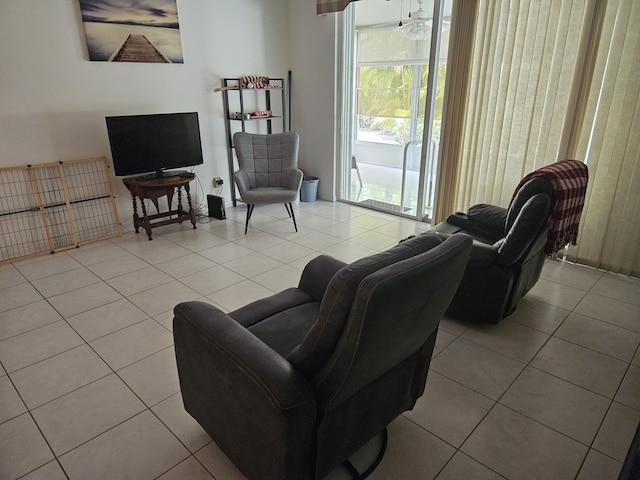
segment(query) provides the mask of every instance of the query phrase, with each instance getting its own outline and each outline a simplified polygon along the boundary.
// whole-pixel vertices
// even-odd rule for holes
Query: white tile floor
[[[177,302],[195,299],[208,301],[227,311],[297,283],[305,263],[322,251],[349,262],[393,245],[401,238],[424,230],[428,226],[358,207],[317,201],[294,206],[300,229],[296,234],[282,206],[256,207],[248,236],[243,235],[244,207],[228,208],[228,220],[200,223],[195,231],[187,224],[154,229],[152,242],[131,232],[115,239],[0,267],[0,479],[237,479],[243,477],[182,407],[172,345],[171,310]],[[545,264],[541,280],[520,303],[515,313],[496,326],[466,324],[446,318],[442,322],[425,394],[411,410],[389,425],[389,450],[372,479],[616,479],[640,415],[640,281],[556,261]]]

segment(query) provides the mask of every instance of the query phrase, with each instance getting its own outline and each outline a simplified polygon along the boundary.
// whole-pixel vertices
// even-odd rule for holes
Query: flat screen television
[[[148,177],[168,175],[166,170],[203,164],[203,159],[198,117],[197,111],[186,113],[176,113],[105,117],[114,167],[116,176],[123,176],[152,173]]]

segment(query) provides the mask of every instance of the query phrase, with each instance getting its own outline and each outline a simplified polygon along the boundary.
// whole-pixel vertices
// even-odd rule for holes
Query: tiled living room
[[[342,203],[317,201],[294,206],[300,232],[295,233],[283,205],[258,207],[244,236],[244,207],[229,208],[227,220],[203,219],[194,231],[189,223],[155,228],[152,241],[129,230],[120,237],[0,267],[0,478],[93,479],[235,479],[244,478],[182,407],[173,347],[172,309],[178,302],[199,299],[228,311],[296,284],[307,261],[322,253],[349,262],[392,246],[401,238],[424,231],[428,225]],[[517,310],[495,326],[467,323],[447,318],[442,319],[425,392],[413,410],[402,415],[389,426],[388,450],[372,479],[616,479],[640,416],[640,281],[567,262],[547,261],[537,285],[519,302]],[[343,471],[334,471],[328,478],[346,478]]]

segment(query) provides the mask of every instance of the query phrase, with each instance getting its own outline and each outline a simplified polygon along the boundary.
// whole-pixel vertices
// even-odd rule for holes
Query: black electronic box
[[[224,198],[210,194],[207,195],[208,211],[209,212],[208,216],[218,219],[226,219],[226,216],[224,202]]]

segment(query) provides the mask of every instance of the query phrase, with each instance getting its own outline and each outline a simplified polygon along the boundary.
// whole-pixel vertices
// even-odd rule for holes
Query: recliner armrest
[[[174,331],[176,354],[179,369],[184,357],[202,355],[208,357],[199,359],[203,369],[216,369],[216,376],[232,378],[235,392],[225,392],[234,397],[239,397],[238,387],[247,386],[253,393],[255,402],[271,404],[270,409],[280,410],[298,406],[305,403],[314,404],[314,393],[308,382],[291,364],[233,319],[213,305],[197,301],[179,303],[174,310]],[[262,396],[255,396],[255,390],[261,391]],[[226,394],[222,388],[219,395]],[[189,375],[193,372],[183,372]]]
[[[486,244],[476,240],[474,240],[468,262],[468,266],[483,267],[493,265],[496,261],[498,253],[498,249],[493,245]]]
[[[327,255],[320,255],[308,263],[304,269],[299,284],[298,288],[309,294],[316,301],[321,301],[328,285],[332,277],[342,268],[348,264]]]
[[[453,234],[464,230],[464,227],[449,221],[450,218],[455,215],[451,215],[447,220],[436,225],[427,231],[432,232],[439,234],[443,234],[446,238],[447,237]],[[456,221],[454,218],[454,222]]]
[[[448,216],[446,220],[446,223],[453,225],[462,229],[466,229],[469,228],[469,220],[467,216],[464,212],[456,212]],[[453,233],[451,232],[445,232],[448,233]]]
[[[230,317],[212,305],[201,302],[185,302],[174,308],[174,342],[181,389],[185,408],[214,439],[246,476],[257,478],[306,478],[313,453],[313,443],[316,413],[315,395],[310,384],[290,363]],[[282,455],[283,450],[291,455]],[[287,462],[278,459],[293,459]]]
[[[498,253],[498,249],[493,245],[487,244],[473,238],[473,243],[467,265],[476,267],[489,266],[495,263]],[[444,240],[445,240],[454,234],[452,233],[445,232],[446,228],[444,228],[435,232]],[[441,225],[455,227],[444,221],[442,224],[437,225],[438,228]]]

